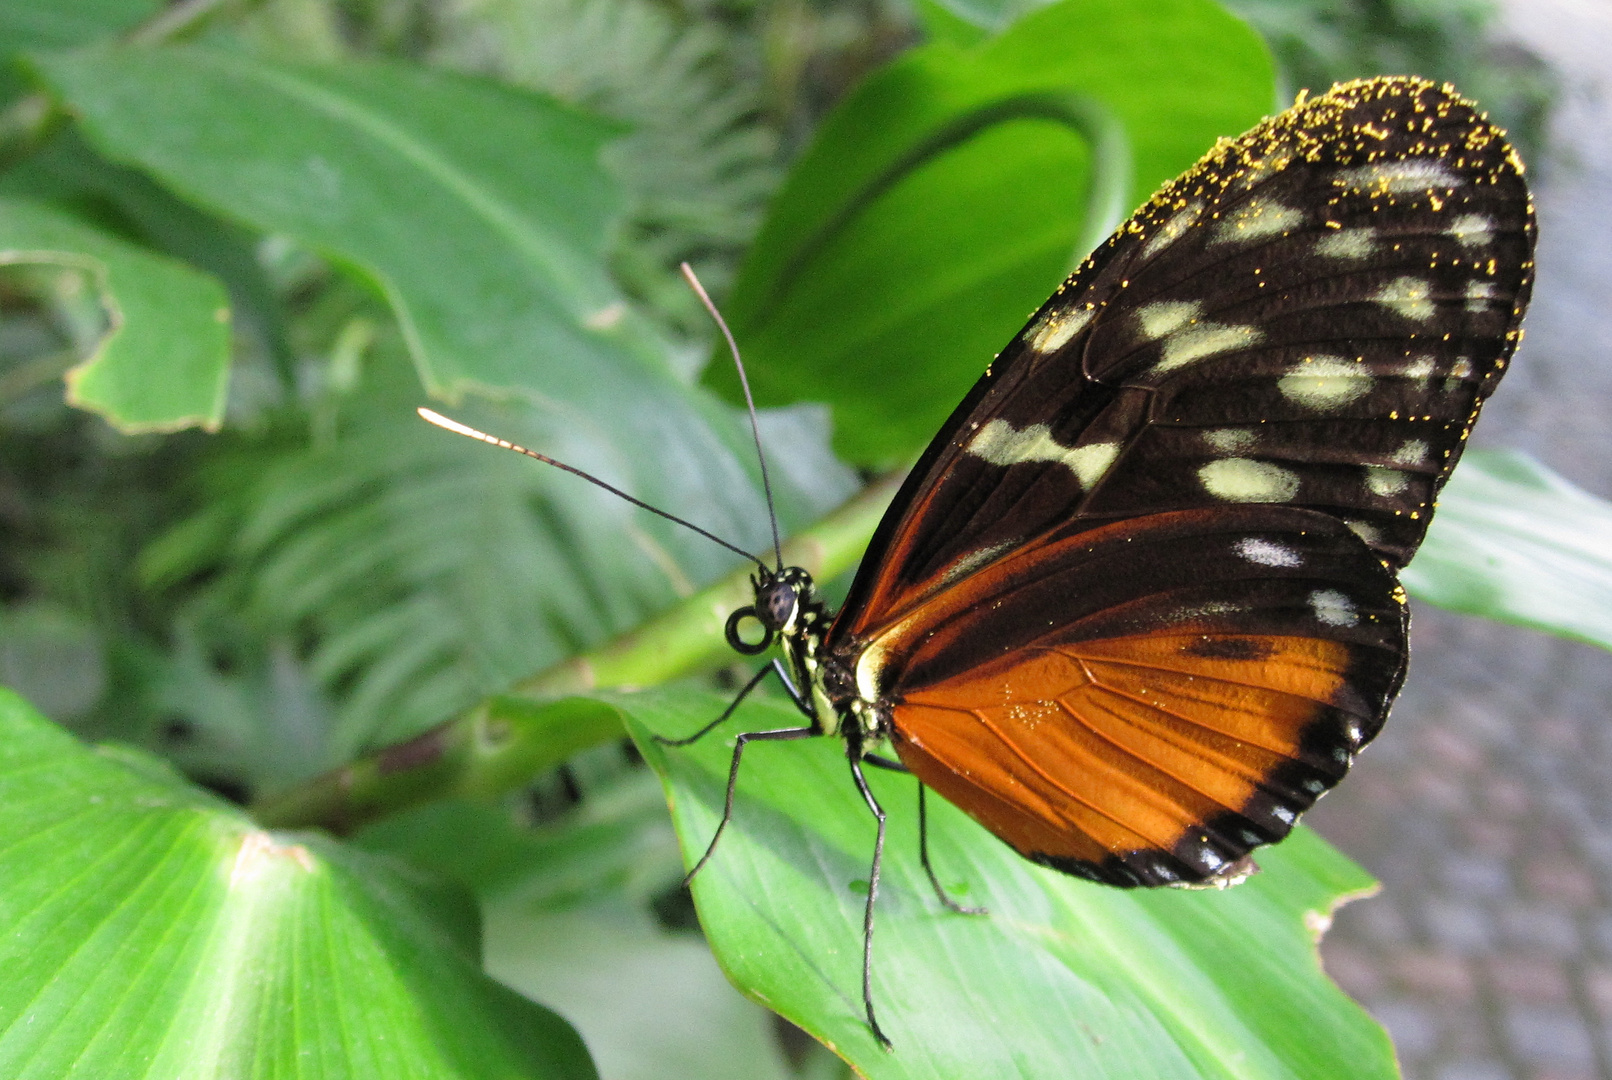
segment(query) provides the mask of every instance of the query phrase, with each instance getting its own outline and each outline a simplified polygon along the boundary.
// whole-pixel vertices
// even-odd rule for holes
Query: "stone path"
[[[1422,607],[1415,612],[1412,675],[1384,735],[1365,753],[1349,783],[1322,802],[1307,820],[1384,881],[1382,895],[1343,908],[1322,949],[1327,968],[1394,1033],[1407,1078],[1422,1080],[1612,1080],[1612,653]],[[1533,171],[1541,224],[1539,279],[1523,351],[1479,428],[1479,443],[1525,448],[1589,491],[1612,498],[1612,3],[1607,0],[1508,0],[1507,31],[1557,66],[1566,88],[1552,132],[1554,153]]]

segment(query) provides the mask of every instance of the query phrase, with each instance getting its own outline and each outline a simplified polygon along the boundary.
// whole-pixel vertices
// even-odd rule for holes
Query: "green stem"
[[[259,823],[275,828],[322,827],[338,833],[416,805],[457,794],[489,795],[517,787],[581,750],[625,735],[620,717],[609,704],[577,696],[596,689],[650,686],[716,666],[732,655],[725,642],[724,625],[730,613],[753,600],[748,567],[742,567],[663,614],[607,644],[541,672],[430,731],[258,802],[252,810]],[[842,507],[784,545],[784,559],[825,581],[855,566],[901,480],[898,473],[875,482]]]

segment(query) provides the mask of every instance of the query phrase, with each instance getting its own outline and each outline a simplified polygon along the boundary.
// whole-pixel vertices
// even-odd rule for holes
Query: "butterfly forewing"
[[[827,645],[858,694],[887,710],[897,751],[912,770],[1028,856],[1115,884],[1154,884],[1211,878],[1254,845],[1284,836],[1296,816],[1342,776],[1353,753],[1378,730],[1404,671],[1405,622],[1394,571],[1408,561],[1426,530],[1434,499],[1515,345],[1531,279],[1533,220],[1519,162],[1498,131],[1449,88],[1403,77],[1341,85],[1222,145],[1152,200],[1064,284],[992,365],[927,451],[880,528]]]

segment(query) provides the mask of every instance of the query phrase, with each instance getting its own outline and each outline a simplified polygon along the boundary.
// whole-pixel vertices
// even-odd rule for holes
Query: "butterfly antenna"
[[[579,469],[522,446],[475,429],[446,417],[428,408],[420,407],[416,411],[425,420],[446,430],[530,457],[577,476],[611,493],[636,506],[690,529],[750,561],[755,562],[765,573],[768,569],[763,561],[733,544],[690,522],[649,504]]]
[[[681,272],[715,322],[727,342],[736,367],[746,401],[750,424],[757,452],[768,510],[778,571],[783,569],[779,531],[767,465],[760,438],[756,410],[743,363],[733,334],[687,261],[680,264]]]

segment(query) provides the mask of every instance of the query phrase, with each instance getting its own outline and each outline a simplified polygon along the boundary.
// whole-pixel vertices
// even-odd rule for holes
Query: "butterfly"
[[[1521,162],[1500,131],[1451,87],[1407,76],[1343,83],[1225,141],[1160,191],[1079,266],[987,368],[920,457],[874,534],[842,608],[832,616],[804,569],[758,562],[752,602],[728,619],[728,643],[747,655],[782,646],[722,715],[675,746],[713,731],[768,674],[778,677],[805,718],[801,726],[738,735],[722,820],[690,877],[707,863],[733,814],[733,788],[747,744],[829,735],[843,739],[854,782],[878,823],[864,917],[863,998],[868,1025],[883,1044],[870,987],[874,917],[886,815],[864,778],[864,764],[910,772],[918,779],[922,863],[941,902],[958,911],[929,866],[923,793],[932,788],[1031,861],[1111,887],[1225,886],[1249,874],[1251,850],[1282,839],[1379,731],[1407,670],[1408,610],[1397,576],[1424,538],[1438,493],[1517,344],[1531,286],[1535,224]]]

